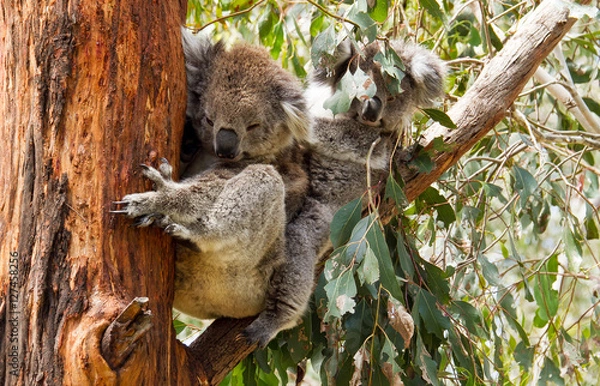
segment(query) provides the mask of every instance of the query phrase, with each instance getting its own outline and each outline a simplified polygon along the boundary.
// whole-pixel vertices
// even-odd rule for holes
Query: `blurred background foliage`
[[[600,378],[600,245],[599,237],[600,115],[600,26],[597,0],[586,6],[568,3],[581,18],[543,64],[515,102],[506,118],[440,179],[415,201],[408,203],[402,198],[400,178],[391,173],[386,186],[385,201],[395,200],[401,214],[392,216],[373,206],[369,215],[361,219],[358,200],[348,204],[334,219],[332,238],[335,250],[325,266],[302,326],[280,334],[265,350],[259,350],[240,364],[223,383],[235,385],[304,383],[334,385],[504,384],[509,385],[597,385]],[[401,39],[417,42],[438,53],[449,65],[445,99],[438,108],[444,111],[467,91],[489,58],[493,58],[536,5],[538,1],[362,0],[357,1],[189,0],[187,26],[227,43],[243,40],[266,47],[281,65],[302,79],[346,37],[363,44],[374,40]],[[196,335],[202,323],[180,316],[174,322],[181,339]],[[427,115],[417,113],[412,127],[413,139],[431,123]]]

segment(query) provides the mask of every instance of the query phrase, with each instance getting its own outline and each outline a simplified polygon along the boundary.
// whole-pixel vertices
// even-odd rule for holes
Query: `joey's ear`
[[[196,36],[189,30],[184,27],[181,28],[182,36],[182,41],[185,59],[188,90],[201,94],[205,88],[212,71],[212,66],[215,59],[224,49],[223,45],[220,41],[215,44],[211,44],[210,40],[205,36]]]
[[[347,37],[337,46],[333,56],[327,59],[323,59],[317,66],[317,68],[314,74],[314,80],[320,83],[330,86],[334,88],[348,70],[350,62],[353,56],[357,54],[357,53],[353,45]]]
[[[430,51],[419,46],[402,42],[393,42],[392,46],[399,55],[406,67],[406,74],[413,80],[415,89],[415,104],[420,107],[428,107],[432,106],[436,99],[442,96],[444,91],[444,78],[446,74],[446,67],[443,61],[436,55]]]
[[[285,116],[285,121],[294,138],[301,142],[306,142],[310,140],[311,134],[311,127],[309,115],[307,114],[307,110],[304,98],[300,97],[294,101],[284,100],[280,103]]]

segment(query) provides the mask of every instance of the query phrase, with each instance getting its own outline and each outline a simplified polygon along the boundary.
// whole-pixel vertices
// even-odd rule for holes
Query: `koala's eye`
[[[214,124],[214,122],[207,117],[206,116],[204,117],[206,124],[207,124],[212,127]]]
[[[396,96],[389,96],[387,99],[388,104],[390,102],[392,102],[396,100]]]
[[[246,130],[248,131],[248,132],[253,130],[259,127],[261,125],[257,123],[258,124],[253,124],[248,126]]]

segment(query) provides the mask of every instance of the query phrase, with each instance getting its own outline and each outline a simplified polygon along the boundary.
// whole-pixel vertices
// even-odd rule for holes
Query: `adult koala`
[[[155,183],[155,191],[128,195],[114,203],[122,208],[114,211],[135,218],[138,226],[158,225],[181,241],[177,244],[174,307],[181,312],[202,319],[224,317],[243,318],[264,312],[268,298],[279,292],[270,280],[274,271],[286,263],[284,232],[287,220],[303,202],[308,183],[302,164],[303,160],[301,144],[308,138],[310,125],[302,89],[298,81],[273,61],[264,49],[242,44],[235,45],[228,50],[220,43],[213,44],[183,31],[188,88],[184,166],[181,183],[173,181],[171,167],[165,159],[157,169],[145,165],[143,174]],[[297,300],[294,291],[286,291],[286,302],[302,312],[306,305],[309,294],[302,294]],[[249,341],[265,343],[253,328],[247,334]],[[201,150],[194,155],[195,135],[200,141]],[[310,292],[311,276],[306,284]]]
[[[318,260],[330,247],[329,236],[330,224],[336,211],[353,199],[362,195],[367,189],[366,163],[373,144],[377,143],[371,154],[370,165],[374,173],[383,173],[388,169],[389,161],[397,137],[410,123],[410,119],[416,107],[427,107],[432,105],[435,99],[443,94],[444,64],[437,56],[418,46],[398,41],[391,43],[391,47],[401,59],[405,69],[405,75],[400,84],[402,92],[394,93],[389,90],[391,80],[375,59],[382,49],[377,42],[366,46],[361,55],[347,42],[343,42],[336,53],[333,68],[323,68],[316,72],[307,91],[307,96],[313,118],[305,166],[308,174],[309,188],[302,206],[288,224],[286,230],[286,261],[291,262],[274,271],[271,288],[278,288],[277,292],[269,296],[266,309],[248,329],[252,336],[258,336],[261,343],[266,344],[280,330],[284,328],[283,322],[293,321],[301,316],[297,301],[291,307],[289,301],[292,294],[301,294],[307,304],[313,286],[314,268]],[[353,100],[348,111],[335,117],[322,107],[324,100],[333,95],[346,72],[354,73],[358,68],[366,73],[376,85],[377,89],[374,96],[368,99]]]

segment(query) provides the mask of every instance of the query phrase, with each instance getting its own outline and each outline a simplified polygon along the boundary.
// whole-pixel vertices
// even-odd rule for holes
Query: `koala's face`
[[[375,84],[377,89],[375,95],[368,99],[354,99],[348,111],[345,115],[366,125],[383,127],[387,131],[399,131],[406,125],[416,107],[429,107],[443,92],[443,78],[446,71],[442,61],[432,53],[418,46],[409,43],[394,41],[391,46],[402,61],[406,69],[404,78],[400,82],[401,93],[391,93],[389,85],[396,81],[383,71],[380,63],[374,60],[375,56],[382,51],[380,43],[375,42],[365,46],[361,56],[348,42],[345,47],[340,47],[333,70],[333,76],[329,76],[329,72],[321,71],[317,73],[317,80],[330,84],[334,90],[346,71],[353,73],[359,68],[366,73]]]
[[[272,60],[266,51],[261,48],[243,45],[236,45],[229,51],[222,50],[212,63],[212,71],[201,96],[196,96],[201,102],[188,113],[205,149],[210,151],[223,160],[238,161],[243,159],[259,157],[276,154],[292,143],[293,139],[304,140],[308,135],[309,124],[301,88],[299,82]]]
[[[355,72],[357,67],[364,71],[376,85],[376,94],[371,98],[362,100],[354,99],[350,108],[347,114],[364,124],[372,126],[382,126],[388,131],[399,130],[415,108],[414,86],[410,76],[405,76],[402,80],[400,85],[403,92],[394,94],[390,93],[390,83],[396,81],[387,74],[382,71],[380,63],[374,60],[375,55],[381,51],[378,43],[374,43],[365,47],[363,52],[364,56],[357,55],[352,58],[348,65],[348,70]]]

